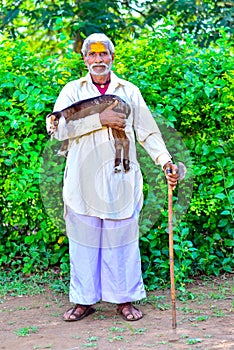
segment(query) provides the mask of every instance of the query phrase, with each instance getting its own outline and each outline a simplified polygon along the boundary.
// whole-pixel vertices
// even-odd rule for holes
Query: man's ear
[[[82,55],[83,60],[85,65],[87,66],[87,63],[86,56]]]
[[[111,54],[112,58],[112,62],[114,59],[114,53]]]

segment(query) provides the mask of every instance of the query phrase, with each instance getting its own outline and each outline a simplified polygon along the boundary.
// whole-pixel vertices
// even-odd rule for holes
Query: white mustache
[[[94,63],[90,65],[90,68],[98,67],[102,67],[109,68],[109,65],[108,65],[104,63],[98,64]]]
[[[105,75],[109,73],[111,69],[112,64],[112,60],[109,65],[104,63],[98,63],[100,64],[94,63],[90,65],[87,65],[90,73],[94,75]],[[95,72],[95,67],[98,68],[102,67],[105,68],[102,73],[99,73]]]

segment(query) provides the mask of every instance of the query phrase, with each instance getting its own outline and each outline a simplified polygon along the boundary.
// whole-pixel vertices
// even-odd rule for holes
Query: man
[[[113,94],[120,97],[131,106],[131,113],[127,119],[125,115],[114,111],[115,103],[101,112],[67,124],[62,116],[54,137],[61,141],[69,138],[69,149],[64,176],[63,198],[65,210],[64,215],[69,243],[70,265],[71,269],[70,280],[70,301],[76,304],[64,313],[63,320],[68,321],[77,321],[94,312],[92,305],[100,300],[117,304],[117,311],[126,321],[135,321],[141,319],[144,315],[131,302],[145,298],[145,291],[142,279],[138,237],[138,216],[143,203],[142,192],[142,177],[136,156],[135,137],[151,156],[155,163],[160,165],[164,171],[169,184],[174,188],[178,180],[177,167],[171,161],[171,157],[166,148],[158,128],[137,87],[128,81],[118,78],[111,70],[112,63],[114,58],[114,46],[110,39],[103,34],[92,34],[83,42],[82,51],[84,62],[88,69],[88,74],[82,78],[68,83],[62,90],[54,106],[54,111],[59,111],[78,101],[105,94]],[[110,129],[124,130],[130,142],[130,171],[114,173],[113,166],[115,156],[114,141]],[[170,167],[171,173],[165,171]]]

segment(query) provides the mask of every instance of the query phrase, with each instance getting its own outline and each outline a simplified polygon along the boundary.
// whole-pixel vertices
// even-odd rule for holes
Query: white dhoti
[[[135,210],[134,214],[129,219],[119,220],[102,219],[95,217],[81,215],[76,213],[67,207],[65,218],[67,233],[69,240],[70,266],[70,301],[74,303],[88,305],[94,304],[100,300],[117,304],[139,300],[146,296],[142,278],[141,265],[141,261],[138,242],[139,238],[138,220],[139,210]]]

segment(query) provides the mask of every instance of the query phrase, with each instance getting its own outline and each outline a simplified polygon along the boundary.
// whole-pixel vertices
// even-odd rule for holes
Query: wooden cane
[[[176,301],[175,291],[174,270],[174,257],[173,236],[173,190],[172,186],[168,184],[168,221],[169,241],[169,251],[170,271],[171,292],[172,310],[172,328],[175,329],[177,325],[176,322],[176,304],[175,299]],[[170,168],[169,167],[166,171],[167,173],[171,173],[172,172]]]

